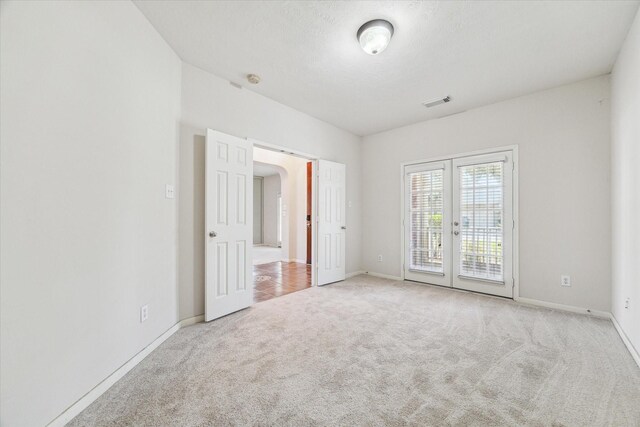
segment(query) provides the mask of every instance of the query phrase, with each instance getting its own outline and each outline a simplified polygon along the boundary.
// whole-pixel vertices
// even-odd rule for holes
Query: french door
[[[405,232],[405,279],[513,298],[513,292],[513,171],[513,154],[510,150],[489,154],[468,156],[406,166],[404,170],[405,202],[404,228]]]

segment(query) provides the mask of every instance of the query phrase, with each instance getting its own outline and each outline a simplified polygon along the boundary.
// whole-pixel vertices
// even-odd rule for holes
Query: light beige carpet
[[[195,325],[176,333],[72,422],[73,426],[217,426],[238,425],[309,426],[342,425],[441,426],[498,425],[563,426],[640,426],[640,371],[608,320],[526,306],[505,300],[429,286],[359,276],[341,283],[301,291],[268,301],[210,323]]]

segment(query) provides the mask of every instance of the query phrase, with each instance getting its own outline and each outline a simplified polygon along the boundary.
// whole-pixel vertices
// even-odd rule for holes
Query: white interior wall
[[[609,76],[602,76],[479,108],[437,120],[428,121],[365,137],[363,143],[363,249],[362,257],[364,270],[395,276],[401,276],[401,247],[400,164],[404,162],[515,144],[519,145],[520,296],[544,301],[605,311],[610,310],[610,186],[609,145],[610,137]],[[573,287],[560,287],[561,274],[571,274]],[[383,256],[383,262],[376,261],[379,254]]]
[[[612,206],[612,312],[636,350],[640,350],[640,168],[640,12],[638,12],[612,72],[612,164],[611,200]],[[625,302],[629,298],[629,307],[625,309]]]
[[[361,138],[350,133],[250,91],[233,87],[225,80],[187,64],[183,64],[182,75],[182,117],[180,127],[179,168],[179,251],[178,255],[179,287],[179,311],[181,319],[202,314],[204,309],[204,149],[206,127],[241,137],[247,137],[311,154],[324,159],[345,163],[347,172],[347,235],[346,272],[360,271],[361,217],[360,199],[361,189],[360,176]]]
[[[264,177],[263,182],[263,187],[264,191],[263,198],[263,226],[264,244],[275,247],[278,243],[277,238],[277,225],[278,221],[277,208],[277,197],[281,190],[280,176],[276,174]]]
[[[2,2],[0,20],[1,196],[1,376],[0,424],[6,426],[44,426],[177,322],[176,253],[176,200],[165,199],[165,184],[175,184],[181,61],[131,2]],[[140,324],[140,306],[149,304],[149,319]]]

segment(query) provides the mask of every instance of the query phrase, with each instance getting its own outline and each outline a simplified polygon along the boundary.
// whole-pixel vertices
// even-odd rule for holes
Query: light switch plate
[[[167,199],[174,199],[175,195],[175,190],[173,185],[167,184],[165,190],[165,195]]]
[[[141,307],[140,312],[140,321],[141,323],[147,320],[148,318],[148,305],[145,305]]]
[[[571,285],[571,280],[570,276],[566,275],[562,275],[561,278],[561,286],[570,287]]]

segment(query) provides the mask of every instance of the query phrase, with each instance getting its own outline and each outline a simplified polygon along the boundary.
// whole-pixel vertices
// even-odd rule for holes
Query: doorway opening
[[[306,159],[286,153],[253,147],[253,156],[254,191],[253,200],[253,279],[254,283],[253,302],[257,303],[311,287],[312,283],[312,231],[313,163]]]
[[[205,243],[205,320],[209,321],[248,307],[254,302],[254,290],[262,292],[261,299],[268,299],[311,286],[321,286],[344,280],[346,265],[346,165],[302,153],[294,153],[277,146],[247,138],[241,138],[207,128],[205,168],[205,223],[207,231]],[[280,200],[279,204],[281,261],[280,268],[267,274],[264,268],[254,269],[253,260],[254,236],[253,209],[254,195],[253,191],[254,155],[255,161],[277,166],[280,177]],[[307,233],[306,196],[295,197],[295,187],[301,187],[305,195],[308,188],[306,177],[309,159],[312,163],[311,208],[311,265],[306,264],[308,247],[305,237]],[[300,167],[289,170],[273,162],[277,156],[287,156],[286,162],[301,161]],[[257,286],[253,276],[269,276],[266,280],[273,280],[273,291],[266,284]],[[264,244],[263,222],[256,240]],[[293,263],[305,271],[287,269],[287,263]],[[255,196],[264,198],[263,192]],[[290,281],[283,283],[286,276]]]

